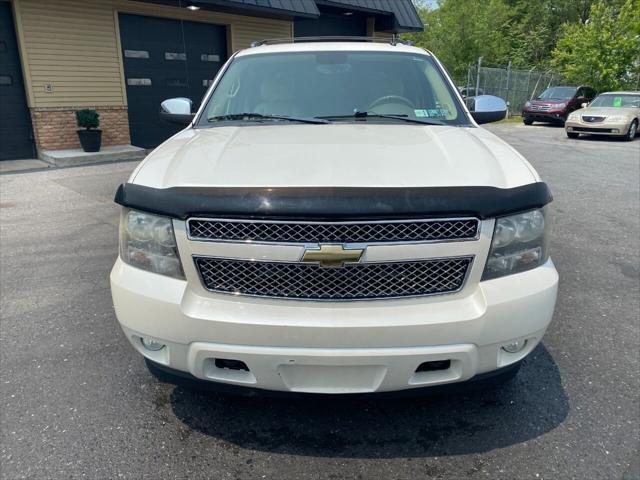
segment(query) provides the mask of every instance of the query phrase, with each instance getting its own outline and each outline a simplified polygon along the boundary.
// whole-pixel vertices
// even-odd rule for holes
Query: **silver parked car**
[[[604,93],[595,98],[590,104],[583,104],[583,108],[570,114],[565,123],[565,130],[569,138],[578,138],[580,134],[617,136],[622,137],[629,141],[633,140],[637,133],[640,120],[640,92],[636,91],[610,92]]]

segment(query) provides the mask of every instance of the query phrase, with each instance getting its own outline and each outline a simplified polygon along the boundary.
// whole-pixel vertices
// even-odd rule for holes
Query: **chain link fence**
[[[561,75],[551,71],[541,71],[534,68],[527,70],[512,69],[510,65],[504,68],[483,67],[480,59],[478,64],[469,66],[466,79],[458,85],[464,96],[472,97],[477,94],[494,95],[506,100],[509,108],[509,116],[519,116],[526,101],[534,98],[547,88],[561,83]]]

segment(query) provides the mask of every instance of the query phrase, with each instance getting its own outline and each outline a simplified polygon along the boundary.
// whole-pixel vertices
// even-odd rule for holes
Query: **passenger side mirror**
[[[471,113],[476,122],[479,124],[489,123],[499,121],[506,117],[507,109],[507,105],[505,101],[498,97],[490,95],[481,95],[474,98],[473,107]]]
[[[192,111],[192,101],[187,98],[181,97],[179,98],[173,98],[165,100],[161,103],[160,110],[160,118],[165,121],[171,123],[183,125],[187,125],[192,122],[195,115]]]

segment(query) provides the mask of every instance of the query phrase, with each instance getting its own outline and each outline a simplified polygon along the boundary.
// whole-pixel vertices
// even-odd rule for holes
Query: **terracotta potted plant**
[[[99,152],[101,145],[101,130],[97,128],[99,125],[99,113],[92,109],[83,109],[75,112],[77,124],[81,129],[77,130],[80,142],[82,147],[85,152]]]

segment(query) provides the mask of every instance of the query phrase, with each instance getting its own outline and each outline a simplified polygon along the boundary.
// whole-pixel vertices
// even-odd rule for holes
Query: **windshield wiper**
[[[208,122],[226,121],[249,120],[281,120],[304,123],[315,124],[325,124],[332,123],[327,120],[319,118],[314,118],[298,117],[279,115],[274,115],[255,113],[235,113],[233,114],[229,114],[212,116],[207,118]]]
[[[445,125],[445,123],[439,120],[431,119],[427,120],[412,118],[405,114],[379,114],[374,112],[362,111],[357,111],[350,115],[337,115],[317,117],[323,119],[345,119],[352,118],[357,119],[378,118],[398,120],[410,123],[414,123],[426,125]]]

